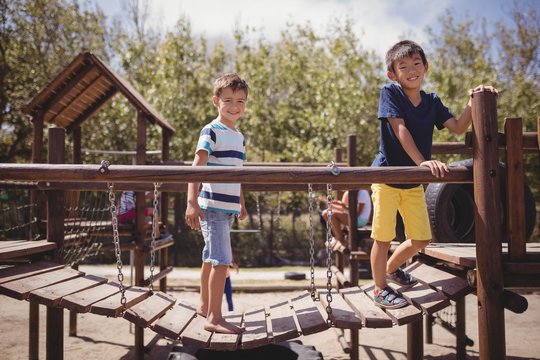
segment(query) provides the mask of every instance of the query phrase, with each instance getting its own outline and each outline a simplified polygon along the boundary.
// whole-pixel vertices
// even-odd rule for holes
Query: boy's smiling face
[[[428,65],[423,63],[422,58],[419,54],[415,54],[410,57],[405,57],[394,61],[393,67],[393,71],[388,71],[387,75],[391,80],[396,81],[405,89],[420,89],[424,76],[428,69]]]
[[[234,92],[230,87],[223,89],[219,97],[215,96],[213,98],[213,105],[219,110],[219,120],[223,123],[233,129],[236,121],[244,115],[247,98],[247,93],[243,90],[238,90]]]

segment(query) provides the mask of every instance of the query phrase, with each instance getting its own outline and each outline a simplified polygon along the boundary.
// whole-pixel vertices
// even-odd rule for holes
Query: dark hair
[[[408,40],[404,40],[397,43],[391,47],[386,54],[386,65],[388,71],[394,72],[393,65],[395,61],[418,54],[421,56],[422,61],[424,65],[427,65],[427,60],[424,52],[422,48],[416,43],[412,41]]]
[[[230,87],[234,93],[238,90],[244,90],[247,96],[248,95],[249,87],[246,81],[237,74],[233,73],[229,73],[222,76],[216,79],[214,83],[214,96],[220,96],[223,90]]]

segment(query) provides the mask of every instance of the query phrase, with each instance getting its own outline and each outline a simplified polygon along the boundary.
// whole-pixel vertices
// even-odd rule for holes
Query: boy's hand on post
[[[186,209],[185,220],[186,224],[191,228],[194,230],[199,230],[200,228],[200,221],[203,217],[202,211],[201,210],[198,204],[189,204],[188,202],[188,205]]]
[[[240,214],[237,216],[239,220],[243,220],[247,218],[247,211],[245,207],[246,206],[241,205],[240,208]]]
[[[468,92],[469,96],[473,95],[475,93],[486,91],[492,92],[498,95],[498,90],[492,86],[480,85],[479,85],[474,88],[469,90]]]
[[[444,174],[449,172],[448,166],[444,163],[440,161],[436,160],[427,160],[429,161],[424,161],[418,166],[422,166],[429,167],[431,170],[432,175],[438,178],[440,177],[444,177]]]

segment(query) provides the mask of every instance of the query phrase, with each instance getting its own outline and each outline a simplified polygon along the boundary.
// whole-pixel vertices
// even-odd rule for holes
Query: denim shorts
[[[234,218],[234,214],[220,212],[206,209],[202,209],[204,219],[201,222],[201,228],[205,244],[202,253],[202,261],[213,264],[211,266],[224,265],[229,266],[232,262],[232,252],[230,234],[231,225]]]

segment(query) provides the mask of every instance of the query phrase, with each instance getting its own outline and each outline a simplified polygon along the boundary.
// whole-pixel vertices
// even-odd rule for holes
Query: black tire
[[[292,280],[305,280],[306,278],[306,274],[302,272],[296,272],[290,271],[292,272],[286,272],[284,275],[285,279]]]
[[[433,236],[433,242],[448,243],[475,243],[474,216],[475,212],[473,184],[430,183],[426,189],[426,200]],[[535,203],[530,187],[526,183],[524,188],[525,196],[525,214],[526,238],[529,239],[534,229],[536,220],[536,210]],[[506,176],[501,176],[500,186],[502,206],[501,205],[502,239],[503,243],[507,241],[507,220],[506,211],[507,207],[506,192]],[[467,159],[449,164],[455,166],[464,166],[472,170],[472,159]],[[505,164],[500,162],[499,173],[505,174]]]

